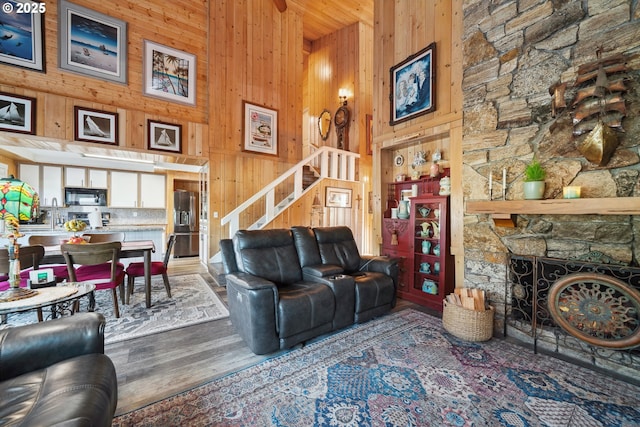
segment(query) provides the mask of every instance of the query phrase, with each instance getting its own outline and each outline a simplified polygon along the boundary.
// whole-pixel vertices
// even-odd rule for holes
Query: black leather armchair
[[[397,260],[379,256],[360,256],[352,231],[347,227],[340,226],[336,227],[322,227],[311,229],[307,227],[293,227],[297,250],[307,279],[312,280],[316,277],[325,277],[329,275],[342,274],[353,277],[355,281],[354,308],[354,322],[362,323],[387,312],[395,306],[398,275],[398,269]],[[313,239],[317,245],[312,244]]]
[[[238,231],[233,239],[233,246],[224,241],[221,245],[226,272],[228,301],[231,321],[251,350],[257,354],[264,354],[287,348],[332,330],[336,304],[334,295],[330,287],[323,283],[304,281],[292,235],[290,230],[277,229],[277,230]],[[238,271],[229,271],[235,267]],[[232,246],[234,253],[229,253]]]
[[[49,426],[53,425],[76,426],[111,426],[117,403],[117,379],[113,363],[104,353],[104,317],[98,313],[80,313],[73,316],[35,324],[0,330],[0,425]]]

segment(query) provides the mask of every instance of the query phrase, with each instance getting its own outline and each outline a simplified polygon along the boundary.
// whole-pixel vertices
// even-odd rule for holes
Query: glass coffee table
[[[92,311],[95,304],[94,294],[95,286],[94,284],[79,282],[73,282],[69,283],[63,283],[56,286],[41,288],[37,289],[37,294],[31,297],[7,302],[0,303],[0,325],[6,324],[8,315],[10,314],[34,310],[38,310],[38,320],[54,319],[60,316],[73,314],[77,309],[80,298],[87,296],[89,297],[89,310]],[[46,319],[42,319],[42,308],[51,307],[50,314],[47,315]]]

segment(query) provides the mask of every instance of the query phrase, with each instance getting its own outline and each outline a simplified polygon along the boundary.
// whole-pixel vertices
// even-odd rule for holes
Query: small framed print
[[[167,151],[177,153],[181,153],[181,134],[182,126],[178,124],[173,124],[150,120],[148,120],[148,148],[151,150],[156,150]]]
[[[35,134],[35,107],[36,99],[5,93],[0,93],[0,131],[6,131],[29,134]]]
[[[75,123],[74,126],[75,135],[75,140],[82,141],[100,143],[114,145],[118,145],[118,113],[113,113],[76,106],[75,105],[74,110]]]
[[[44,15],[46,11],[46,3],[28,0],[4,0],[2,7],[3,12],[1,20],[2,30],[0,41],[0,62],[39,71],[45,71],[44,50]]]
[[[126,22],[74,4],[64,0],[60,0],[59,7],[59,65],[62,69],[121,83],[127,83],[127,70],[126,66],[127,50],[127,26]]]
[[[195,105],[196,101],[196,56],[165,46],[146,40],[144,40],[144,93],[147,95],[162,98],[173,101]]]
[[[244,151],[250,151],[265,154],[274,155],[278,155],[278,143],[277,139],[278,133],[278,111],[244,101]]]
[[[396,65],[390,68],[391,92],[390,96],[391,108],[390,126],[435,111],[435,42],[430,45]]]
[[[326,191],[325,204],[326,207],[347,208],[352,208],[352,191],[351,189],[335,187],[326,187]]]

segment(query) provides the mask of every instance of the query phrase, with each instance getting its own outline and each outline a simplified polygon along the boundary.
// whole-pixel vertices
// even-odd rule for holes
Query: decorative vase
[[[422,242],[422,253],[425,254],[429,254],[431,250],[431,242],[425,240],[423,241]]]
[[[399,202],[398,214],[398,218],[403,219],[408,219],[410,215],[409,214],[409,201],[407,200],[403,200]]]
[[[545,181],[528,181],[524,183],[523,191],[524,193],[524,198],[528,200],[538,200],[543,199],[545,188]]]
[[[440,256],[440,244],[436,244],[433,249],[433,254],[437,256]]]

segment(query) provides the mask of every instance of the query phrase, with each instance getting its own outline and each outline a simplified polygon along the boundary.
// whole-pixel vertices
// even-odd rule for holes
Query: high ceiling
[[[287,6],[303,15],[303,35],[306,41],[313,41],[360,21],[373,27],[374,13],[374,0],[286,0]],[[273,0],[277,3],[284,0]]]
[[[27,160],[40,163],[61,163],[100,167],[127,168],[137,170],[153,169],[152,165],[123,163],[134,160],[149,161],[168,169],[188,171],[196,171],[208,159],[185,156],[168,156],[147,153],[143,151],[102,148],[96,144],[68,144],[63,141],[49,141],[45,138],[8,135],[0,135],[0,152],[11,158]],[[272,0],[280,10],[284,5],[303,16],[303,36],[306,42],[311,42],[358,22],[373,26],[374,12],[374,0]],[[83,155],[94,152],[119,158],[124,161],[90,160]]]

